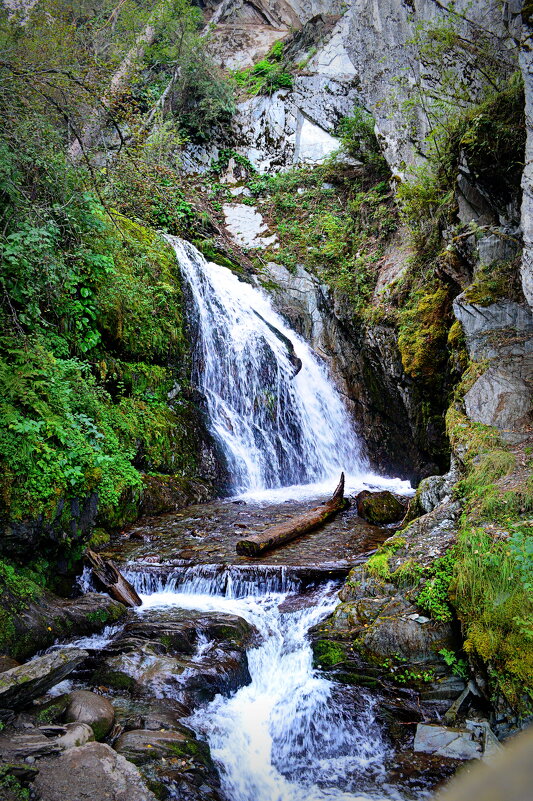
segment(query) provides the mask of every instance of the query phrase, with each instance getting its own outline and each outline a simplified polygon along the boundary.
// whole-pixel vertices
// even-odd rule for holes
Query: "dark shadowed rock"
[[[39,764],[39,773],[34,783],[33,787],[44,801],[156,801],[156,797],[146,786],[137,768],[123,756],[119,754],[107,745],[94,742],[68,751],[59,757],[41,760]]]
[[[79,649],[70,648],[50,653],[0,674],[0,708],[7,709],[16,709],[28,705],[32,700],[45,693],[53,686],[61,681],[75,669],[88,655],[87,651]]]
[[[106,698],[90,691],[82,690],[77,690],[69,694],[69,704],[66,710],[65,719],[68,722],[78,722],[88,724],[91,728],[97,741],[101,740],[109,733],[114,721],[114,710],[110,701]]]
[[[356,496],[357,510],[360,516],[371,523],[378,524],[386,524],[400,521],[405,516],[406,506],[399,501],[398,498],[388,491],[372,492],[364,490]]]
[[[12,597],[7,592],[2,595],[3,607],[12,624],[13,635],[5,637],[2,643],[2,650],[10,656],[22,661],[35,653],[52,645],[56,640],[79,635],[88,635],[98,632],[107,625],[113,624],[126,613],[126,607],[106,595],[98,593],[88,593],[79,598],[69,599],[61,598],[43,589],[38,596],[20,608],[20,599]]]
[[[183,753],[187,743],[191,736],[182,731],[176,730],[155,731],[151,730],[132,730],[126,732],[119,737],[115,744],[115,749],[129,760],[139,765],[163,757],[175,756]]]

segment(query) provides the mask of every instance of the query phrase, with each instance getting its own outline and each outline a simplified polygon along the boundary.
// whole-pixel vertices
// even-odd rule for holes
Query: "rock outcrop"
[[[94,742],[70,750],[58,757],[39,761],[39,772],[32,787],[47,801],[65,801],[65,799],[91,799],[91,801],[156,801],[156,796],[149,790],[135,765],[107,745]]]
[[[74,648],[61,649],[36,658],[32,661],[3,672],[0,676],[0,709],[17,709],[25,707],[56,684],[60,682],[82,663],[88,655],[86,651]]]

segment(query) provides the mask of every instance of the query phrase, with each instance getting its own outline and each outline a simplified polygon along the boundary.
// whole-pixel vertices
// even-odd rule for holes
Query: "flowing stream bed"
[[[140,615],[146,610],[174,608],[233,614],[243,618],[257,630],[259,643],[248,650],[248,664],[251,681],[228,697],[220,694],[185,721],[209,743],[212,755],[219,767],[224,798],[233,801],[318,801],[322,799],[352,799],[358,791],[371,789],[384,778],[384,760],[387,750],[374,717],[372,698],[363,690],[354,706],[353,698],[313,669],[312,651],[307,635],[308,630],[332,611],[337,602],[335,585],[327,582],[294,607],[288,602],[298,583],[286,578],[278,570],[278,581],[270,574],[263,578],[258,570],[254,581],[243,581],[238,568],[230,574],[219,573],[215,578],[189,571],[184,582],[171,582],[172,590],[165,589],[142,595],[143,605]],[[209,643],[204,641],[200,658],[209,656]]]
[[[276,312],[266,294],[219,265],[208,263],[191,244],[167,236],[176,252],[191,304],[193,347],[193,382],[205,400],[210,431],[224,456],[232,497],[141,522],[119,537],[105,555],[121,562],[121,567],[144,601],[122,626],[76,643],[91,650],[91,658],[78,678],[112,697],[117,723],[113,741],[116,749],[138,764],[165,797],[179,801],[305,801],[416,798],[425,796],[424,783],[391,781],[392,747],[376,717],[376,697],[364,689],[330,681],[315,663],[308,633],[335,609],[341,579],[391,532],[362,522],[353,506],[320,529],[254,561],[235,553],[236,540],[320,504],[332,491],[344,471],[348,494],[366,488],[387,488],[404,494],[411,489],[406,482],[372,476],[342,399],[322,362]],[[83,590],[92,589],[87,574],[80,581]]]

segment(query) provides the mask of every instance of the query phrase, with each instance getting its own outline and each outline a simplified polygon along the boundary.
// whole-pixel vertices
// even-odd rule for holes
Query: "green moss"
[[[110,534],[102,528],[95,528],[92,533],[90,538],[88,542],[88,547],[93,550],[97,550],[110,543]]]
[[[447,357],[446,345],[450,323],[451,305],[448,289],[441,284],[432,292],[416,293],[409,306],[400,313],[398,344],[404,369],[407,374],[428,383],[440,382]]]
[[[455,562],[449,594],[461,622],[465,638],[464,649],[473,660],[480,660],[485,664],[493,697],[502,695],[520,716],[529,714],[533,692],[531,677],[533,673],[531,641],[533,634],[533,536],[529,518],[533,509],[533,482],[528,472],[517,462],[515,454],[505,445],[496,429],[472,422],[465,415],[461,405],[461,399],[483,367],[471,365],[457,391],[456,398],[447,415],[448,430],[455,449],[459,451],[467,472],[456,488],[464,506],[455,554]]]
[[[314,664],[325,669],[330,668],[345,661],[345,654],[343,648],[337,643],[331,640],[323,639],[325,640],[319,640],[313,644],[314,658]]]
[[[390,557],[399,550],[406,544],[406,539],[398,534],[386,540],[379,548],[376,554],[372,555],[367,561],[364,566],[365,571],[372,576],[383,581],[390,581],[391,575],[389,564]]]
[[[389,566],[390,552],[382,551],[371,556],[365,564],[365,569],[370,576],[386,581],[390,578],[390,571]]]
[[[134,679],[121,671],[110,669],[104,666],[95,673],[92,678],[93,683],[100,685],[107,686],[115,690],[120,690],[133,691],[135,684]]]
[[[469,303],[483,306],[487,306],[503,298],[520,299],[518,262],[514,261],[497,261],[488,266],[484,264],[477,268],[473,282],[465,289],[464,296]]]
[[[191,739],[180,743],[173,743],[169,745],[169,749],[173,754],[181,759],[192,759],[207,767],[212,767],[212,762],[208,745],[201,741]]]
[[[406,559],[390,576],[390,581],[400,588],[416,588],[419,584],[424,573],[424,567],[413,559]]]

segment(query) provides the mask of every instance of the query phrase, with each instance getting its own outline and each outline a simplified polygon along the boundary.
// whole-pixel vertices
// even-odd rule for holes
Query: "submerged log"
[[[315,508],[284,523],[273,526],[260,533],[238,541],[236,545],[237,554],[253,557],[259,556],[267,550],[274,548],[299,536],[307,533],[321,526],[338,512],[346,508],[347,502],[344,498],[344,473],[342,473],[339,484],[330,500]]]
[[[97,580],[113,598],[127,606],[132,607],[139,606],[143,603],[136,591],[130,583],[126,580],[112,561],[103,559],[100,555],[88,549],[85,555],[91,566],[94,576]]]

